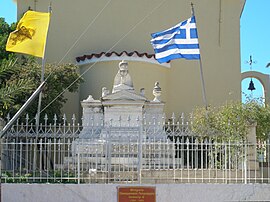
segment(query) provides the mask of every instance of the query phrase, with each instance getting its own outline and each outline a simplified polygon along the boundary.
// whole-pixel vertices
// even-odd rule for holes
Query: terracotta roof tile
[[[91,59],[95,57],[95,58],[99,58],[103,56],[107,57],[111,57],[113,54],[119,57],[123,56],[125,54],[127,56],[131,57],[135,55],[139,57],[146,57],[150,59],[151,58],[155,58],[155,55],[153,54],[144,53],[140,53],[136,51],[135,51],[128,53],[127,51],[123,51],[120,53],[118,53],[114,51],[113,52],[105,53],[107,52],[95,53],[89,55],[85,55],[77,57],[76,56],[76,60],[77,62],[84,61],[86,59],[90,60]]]
[[[137,51],[130,52],[124,51],[118,53],[114,51],[110,52],[93,53],[88,55],[86,55],[76,57],[76,60],[78,64],[86,64],[94,62],[109,61],[111,57],[111,60],[120,60],[125,59],[130,57],[130,60],[141,61],[148,62],[156,64],[167,67],[170,67],[170,63],[159,64],[155,58],[155,54],[149,54],[145,52],[144,53],[140,53]]]

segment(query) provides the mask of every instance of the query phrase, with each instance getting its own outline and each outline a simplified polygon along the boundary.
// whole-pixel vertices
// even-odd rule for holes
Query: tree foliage
[[[61,114],[61,109],[63,105],[67,100],[64,95],[64,92],[76,92],[82,79],[77,71],[77,66],[73,64],[46,64],[45,68],[45,72],[46,84],[45,88],[42,92],[42,104],[41,109],[42,111],[41,116],[48,115],[50,120],[53,118],[54,114],[59,115]],[[10,106],[4,110],[4,114],[10,112],[15,113],[22,104],[29,98],[36,88],[40,85],[41,75],[41,65],[31,58],[28,58],[16,63],[16,68],[18,69],[9,79],[8,84],[11,85],[15,84],[18,80],[28,80],[29,82],[34,88],[17,96],[14,100],[15,105]],[[27,112],[31,118],[35,117],[37,110],[38,100],[37,98],[28,110],[27,108]]]
[[[0,18],[0,116],[4,116],[6,111],[12,107],[17,110],[18,106],[16,100],[16,99],[27,92],[32,91],[34,88],[33,81],[32,83],[31,78],[22,79],[22,78],[16,80],[10,83],[10,79],[12,75],[19,71],[17,63],[17,59],[15,58],[14,54],[5,50],[8,37],[10,32],[14,31],[17,25],[14,23],[10,25],[6,23],[4,18]]]
[[[12,53],[5,50],[7,40],[10,32],[14,31],[16,29],[16,25],[17,24],[13,23],[10,25],[7,23],[6,23],[4,18],[0,18],[0,62],[4,60],[9,58],[10,55],[12,55]]]
[[[6,117],[8,113],[15,114],[18,110],[26,101],[40,84],[41,70],[41,65],[32,57],[17,56],[14,54],[5,50],[7,40],[10,33],[16,29],[16,24],[14,23],[10,25],[6,23],[4,18],[0,18],[0,117]],[[70,64],[63,64],[59,65],[53,64],[46,64],[45,71],[45,78],[47,78],[47,83],[43,92],[41,111],[42,110],[41,116],[46,113],[52,120],[53,114],[60,115],[61,113],[61,109],[63,105],[67,100],[64,96],[64,92],[75,92],[82,81],[82,79],[77,71],[77,66]],[[34,118],[37,112],[38,99],[37,98],[27,110],[31,118]]]
[[[270,131],[270,105],[264,105],[261,101],[252,99],[245,103],[235,102],[231,102],[219,107],[210,107],[206,110],[205,108],[198,108],[194,111],[193,116],[193,124],[192,129],[194,132],[203,136],[219,135],[219,137],[226,138],[233,140],[239,140],[247,137],[248,127],[252,124],[257,123],[256,132],[257,138],[261,140],[266,140]]]
[[[249,117],[247,117],[257,123],[256,129],[256,133],[257,139],[259,139],[263,141],[268,139],[269,138],[270,128],[270,108],[269,104],[264,104],[262,101],[262,99],[258,99],[254,100],[250,100],[245,104],[246,106]]]
[[[20,106],[17,101],[18,97],[24,96],[26,92],[30,92],[34,90],[33,78],[19,78],[15,80],[11,81],[12,76],[18,72],[19,70],[18,66],[16,65],[17,59],[11,58],[13,59],[7,60],[2,60],[0,64],[0,116],[2,116],[6,115],[6,112],[12,108],[17,110]]]

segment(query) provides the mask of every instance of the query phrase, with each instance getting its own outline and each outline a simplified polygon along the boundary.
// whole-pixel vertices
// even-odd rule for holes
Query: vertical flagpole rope
[[[201,57],[201,53],[200,55],[199,63],[200,67],[200,74],[202,85],[202,91],[203,101],[205,105],[206,110],[208,109],[208,105],[206,97],[206,91],[204,78],[203,73],[202,62]],[[192,15],[195,16],[194,5],[191,1],[191,7]],[[199,37],[198,35],[198,39],[199,41]]]
[[[105,54],[109,52],[118,44],[125,38],[135,29],[136,29],[138,25],[139,25],[146,19],[156,10],[167,0],[163,0],[162,2],[155,7],[144,17],[137,23],[124,35],[109,49],[107,50]],[[43,108],[41,112],[42,112],[48,108],[54,101],[64,93],[77,81],[86,73],[97,63],[101,60],[101,58],[96,61],[96,62],[91,65],[76,79],[65,89],[59,94],[49,103],[48,104],[45,108]]]

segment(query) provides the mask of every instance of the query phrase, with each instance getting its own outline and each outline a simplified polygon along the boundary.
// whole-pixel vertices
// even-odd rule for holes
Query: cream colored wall
[[[152,53],[154,52],[150,43],[150,33],[166,29],[190,17],[190,0],[172,0],[166,1],[154,11],[152,10],[164,0],[112,0],[81,38],[80,36],[103,8],[108,0],[82,0],[78,1],[68,0],[38,0],[35,5],[33,0],[18,0],[18,16],[30,6],[38,11],[46,11],[51,1],[53,11],[50,26],[46,54],[48,62],[60,62],[63,58],[63,62],[75,62],[75,57],[87,54],[105,52],[109,50],[119,52],[126,51],[130,52],[134,51]],[[243,0],[194,0],[202,59],[206,88],[206,94],[209,104],[218,105],[229,99],[240,100],[241,75],[240,70],[240,16],[243,5]],[[170,69],[153,64],[138,62],[130,62],[130,72],[136,89],[145,88],[149,99],[152,95],[151,93],[155,81],[159,80],[163,91],[162,97],[166,104],[166,111],[168,115],[172,113],[191,112],[194,107],[203,105],[199,65],[198,61],[183,60],[172,60]],[[105,86],[111,89],[113,80],[118,67],[118,61],[98,63],[85,74],[86,82],[80,86],[80,95],[69,95],[69,100],[64,110],[69,113],[73,112],[77,114],[80,109],[79,101],[92,94],[96,100],[101,96],[101,88]],[[81,69],[81,73],[86,67],[85,65]],[[78,38],[78,43],[74,44]]]

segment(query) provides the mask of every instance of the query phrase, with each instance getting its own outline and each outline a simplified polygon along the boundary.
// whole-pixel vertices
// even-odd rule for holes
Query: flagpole
[[[42,98],[42,91],[40,91],[39,96],[38,105],[36,119],[36,133],[38,133],[39,127],[41,106]],[[45,56],[46,44],[45,42],[44,52],[44,56],[42,58],[42,64],[41,79],[41,83],[45,82],[44,81],[45,73],[45,60],[46,62]],[[52,10],[51,6],[51,2],[48,9],[49,14]],[[47,34],[46,41],[47,41],[48,36]]]
[[[204,79],[203,72],[202,64],[201,55],[200,56],[199,62],[200,68],[200,74],[202,85],[202,91],[203,99],[205,106],[206,110],[208,109],[208,105],[206,97],[206,91]],[[194,5],[191,1],[191,6],[192,16],[195,16]],[[199,41],[199,36],[198,39]]]
[[[42,82],[40,85],[30,97],[23,105],[18,111],[12,118],[4,127],[0,133],[0,138],[3,138],[4,135],[7,131],[13,124],[17,119],[26,109],[32,102],[37,96],[41,92],[45,85],[45,82]]]
[[[206,111],[208,109],[208,105],[206,97],[206,92],[204,79],[202,65],[201,57],[199,61],[200,63],[200,72],[202,85],[202,89],[203,99],[205,105]]]
[[[36,133],[38,133],[39,125],[40,113],[41,109],[42,95],[42,91],[40,91],[39,96],[38,105],[36,119]],[[45,57],[43,57],[42,60],[42,64],[41,79],[41,83],[44,82],[45,68]]]

